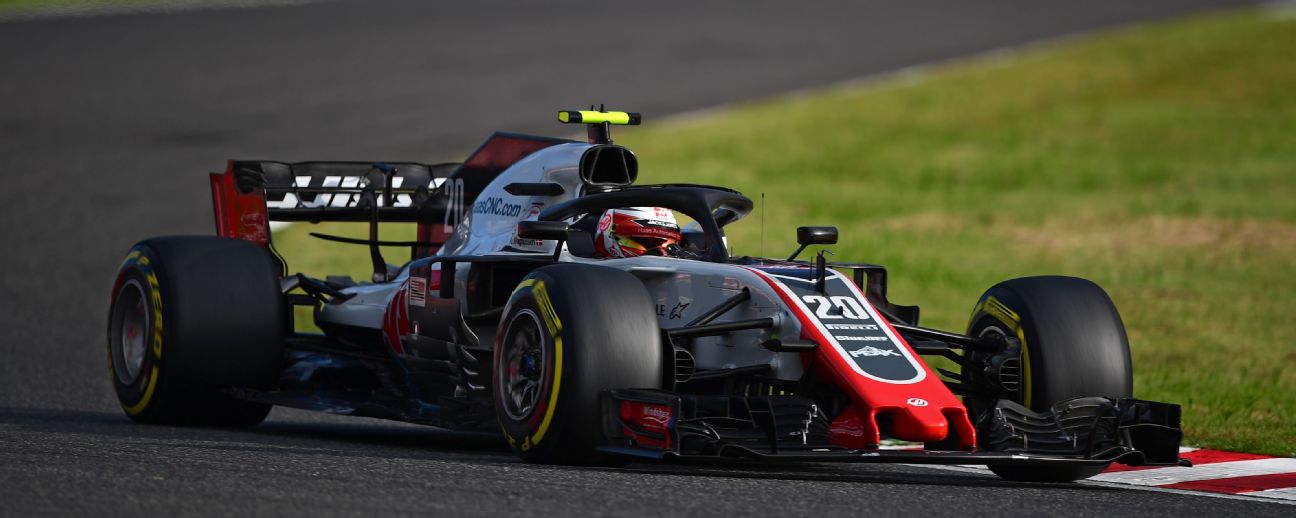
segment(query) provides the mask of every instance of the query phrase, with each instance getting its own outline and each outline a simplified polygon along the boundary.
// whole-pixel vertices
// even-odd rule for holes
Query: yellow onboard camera
[[[620,125],[639,125],[641,121],[641,114],[637,113],[623,112],[618,111],[608,112],[589,110],[581,110],[579,111],[560,111],[558,114],[558,121],[565,123],[573,123],[596,124],[606,123]]]
[[[637,113],[617,111],[604,111],[601,106],[599,110],[592,109],[588,110],[566,110],[558,112],[558,120],[563,123],[576,124],[586,124],[588,128],[588,137],[591,144],[611,144],[610,125],[640,125],[642,118],[641,114]]]

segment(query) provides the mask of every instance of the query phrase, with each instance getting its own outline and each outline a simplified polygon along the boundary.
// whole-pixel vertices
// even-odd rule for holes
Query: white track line
[[[1291,501],[1285,502],[1296,506],[1296,488],[1285,488],[1273,489],[1251,492],[1241,493],[1242,495],[1268,498]]]
[[[1136,485],[1116,482],[1108,482],[1091,479],[1076,482],[1076,484],[1107,488],[1166,493],[1189,496],[1197,496],[1242,501],[1267,503],[1296,506],[1296,488],[1286,488],[1235,494],[1166,488],[1155,486]],[[967,465],[946,465],[912,464],[907,466],[988,476],[995,476],[985,466]]]
[[[1265,492],[1256,492],[1233,494],[1166,488],[1155,486],[1142,486],[1108,482],[1086,480],[1078,482],[1079,484],[1107,488],[1166,493],[1189,496],[1198,496],[1222,499],[1296,506],[1296,499],[1292,500],[1285,499],[1281,496],[1276,497],[1260,494]],[[1290,491],[1291,487],[1286,489],[1271,491]]]
[[[1296,506],[1296,487],[1282,488],[1240,493],[1224,493],[1168,488],[1160,486],[1174,483],[1249,476],[1296,472],[1296,458],[1267,458],[1261,459],[1203,464],[1190,468],[1172,467],[1143,470],[1107,473],[1077,482],[1078,484],[1109,488],[1157,492],[1255,502],[1261,502]],[[915,464],[909,466],[992,476],[988,468],[978,465],[923,465]],[[886,449],[913,449],[911,445],[896,445]],[[1199,450],[1193,447],[1181,447],[1179,452],[1184,453]]]
[[[1224,462],[1205,464],[1193,467],[1171,467],[1099,474],[1089,480],[1148,486],[1158,486],[1186,482],[1260,475],[1269,475],[1296,472],[1296,458],[1267,458],[1263,459]]]

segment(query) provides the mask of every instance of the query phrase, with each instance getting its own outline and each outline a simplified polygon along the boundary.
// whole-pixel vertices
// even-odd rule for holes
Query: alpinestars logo
[[[850,351],[850,355],[853,357],[864,357],[887,356],[900,356],[900,354],[892,350],[885,350],[870,346],[865,346],[856,350]]]

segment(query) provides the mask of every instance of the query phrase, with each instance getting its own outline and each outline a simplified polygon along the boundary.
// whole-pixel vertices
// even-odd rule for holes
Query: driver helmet
[[[671,248],[676,247],[681,239],[680,229],[671,210],[660,207],[634,207],[606,210],[598,222],[595,246],[600,257],[633,257],[645,255],[668,256]]]

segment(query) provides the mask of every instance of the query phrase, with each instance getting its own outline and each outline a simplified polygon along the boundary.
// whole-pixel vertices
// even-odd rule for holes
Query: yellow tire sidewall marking
[[[536,444],[542,440],[551,424],[557,403],[563,374],[563,343],[561,334],[562,324],[551,302],[544,281],[538,280],[532,288],[532,292],[547,327],[555,343],[555,352],[553,384],[545,414],[535,433],[523,443],[523,450],[529,449],[529,445]]]
[[[1022,402],[1025,407],[1030,408],[1032,400],[1032,376],[1029,350],[1019,315],[993,296],[989,296],[979,303],[973,311],[973,323],[979,314],[984,314],[1006,325],[1011,331],[1015,333],[1021,345],[1023,380]]]
[[[525,289],[530,289],[533,297],[544,321],[544,325],[554,341],[554,368],[552,388],[543,418],[534,433],[524,437],[520,443],[509,434],[507,429],[504,430],[506,439],[511,446],[515,446],[525,453],[544,438],[551,424],[557,403],[563,374],[563,355],[562,324],[550,300],[544,281],[536,279],[525,279],[514,291],[514,295]]]
[[[164,329],[161,290],[159,281],[148,256],[139,250],[132,250],[123,263],[124,267],[134,263],[145,278],[148,288],[148,296],[152,319],[150,349],[154,357],[149,376],[144,387],[143,396],[135,403],[130,405],[122,404],[124,410],[131,415],[138,415],[146,409],[154,396],[160,374],[159,364],[162,357]],[[110,371],[112,363],[110,358]]]
[[[159,374],[159,370],[156,365],[152,369],[143,395],[139,401],[135,404],[130,406],[124,406],[124,410],[131,415],[137,415],[145,409],[151,400],[156,387]]]

